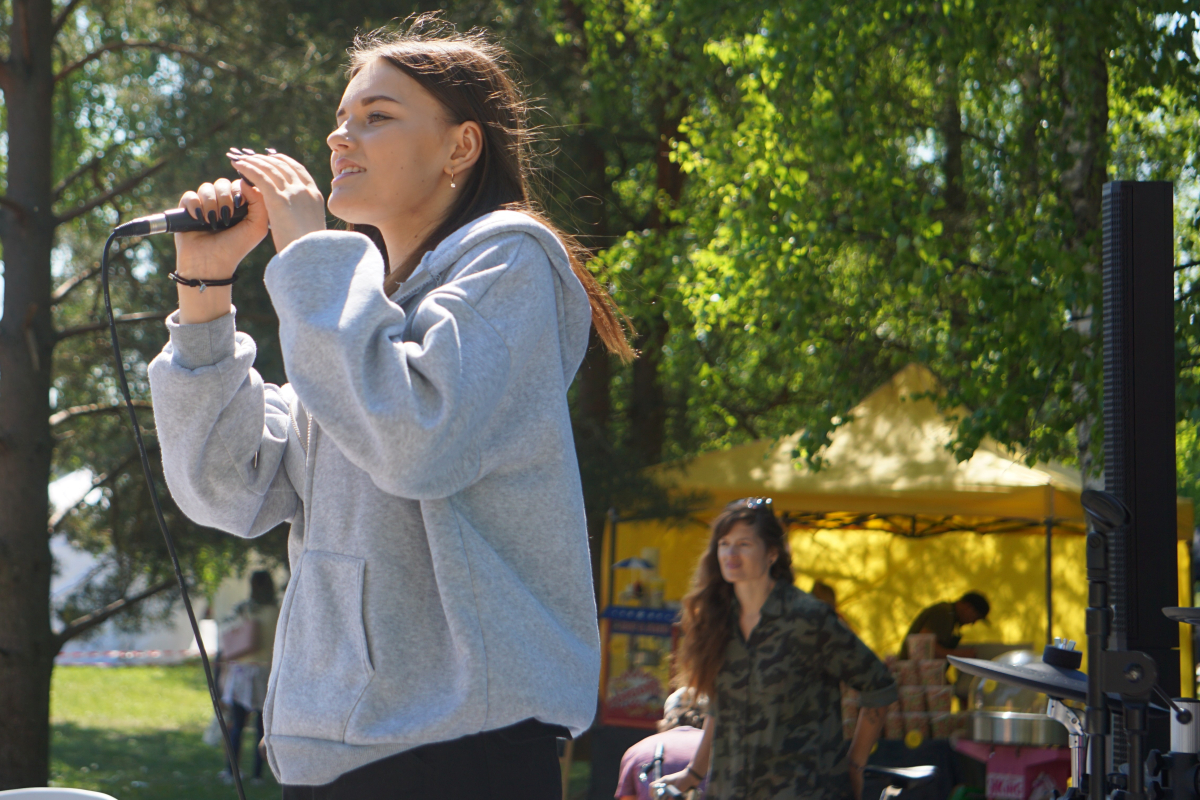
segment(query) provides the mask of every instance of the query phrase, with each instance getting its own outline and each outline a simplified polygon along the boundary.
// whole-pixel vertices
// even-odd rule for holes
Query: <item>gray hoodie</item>
[[[288,520],[291,579],[282,604],[264,713],[268,759],[281,783],[305,785],[325,784],[346,771],[416,746],[503,727],[531,717],[581,733],[594,716],[599,674],[599,644],[581,489],[566,395],[586,348],[591,323],[589,301],[557,236],[525,214],[499,210],[462,227],[430,252],[390,300],[383,293],[384,266],[379,252],[364,235],[337,230],[310,234],[289,245],[269,263],[264,277],[278,316],[288,385],[267,385],[253,368],[255,343],[235,329],[233,315],[195,326],[168,319],[170,341],[148,369],[166,478],[176,503],[195,522],[253,538]]]

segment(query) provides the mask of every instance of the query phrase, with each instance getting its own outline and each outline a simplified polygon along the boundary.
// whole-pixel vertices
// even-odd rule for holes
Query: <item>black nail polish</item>
[[[234,202],[234,208],[240,208],[245,202],[244,197],[240,194],[235,197]]]
[[[247,148],[243,148],[242,151],[245,154],[254,155],[255,151],[251,149]]]
[[[278,154],[276,150],[272,148],[267,148],[266,151],[269,154],[274,155]]]
[[[215,225],[217,218],[216,211],[209,211],[207,217],[208,222],[210,225]]]
[[[222,206],[220,210],[220,217],[223,222],[228,222],[232,215],[230,208],[227,206]]]

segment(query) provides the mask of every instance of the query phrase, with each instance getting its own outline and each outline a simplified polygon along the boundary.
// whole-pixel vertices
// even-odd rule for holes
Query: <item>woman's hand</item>
[[[175,233],[178,275],[187,278],[226,279],[232,276],[240,262],[265,236],[268,229],[267,213],[261,193],[240,180],[234,182],[221,178],[214,182],[202,184],[196,191],[185,192],[178,204],[193,216],[216,224],[231,217],[236,202],[249,204],[247,217],[229,229],[210,232]]]
[[[698,786],[700,782],[689,770],[686,769],[666,776],[650,784],[652,796],[654,788],[661,785],[671,786],[684,793]]]
[[[277,252],[283,250],[288,244],[311,232],[325,230],[325,200],[315,181],[303,165],[285,154],[245,155],[230,153],[234,168],[245,178],[251,181],[261,194],[270,222],[270,227]]]
[[[230,183],[226,178],[211,183],[204,183],[197,191],[184,193],[179,205],[193,216],[212,222],[232,217],[235,200],[249,205],[246,218],[230,228],[211,232],[189,232],[175,235],[177,256],[176,271],[182,278],[220,280],[232,277],[240,262],[265,236],[268,229],[267,213],[261,194],[241,180]],[[183,324],[201,324],[217,319],[231,312],[231,286],[203,287],[196,288],[178,285],[179,319]]]

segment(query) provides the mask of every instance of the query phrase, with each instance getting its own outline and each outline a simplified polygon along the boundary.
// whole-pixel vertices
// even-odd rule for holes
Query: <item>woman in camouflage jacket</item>
[[[713,800],[847,800],[862,795],[862,767],[882,728],[886,706],[898,699],[894,680],[880,660],[839,619],[831,607],[796,588],[785,534],[767,498],[748,498],[731,503],[713,523],[709,547],[698,565],[691,590],[684,600],[684,636],[678,663],[682,683],[712,698],[702,740],[689,767],[662,780],[682,790],[693,788],[709,772],[706,798]],[[862,708],[851,743],[842,736],[840,684],[860,691]]]

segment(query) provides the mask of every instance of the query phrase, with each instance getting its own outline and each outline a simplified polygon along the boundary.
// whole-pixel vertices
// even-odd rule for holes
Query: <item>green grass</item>
[[[221,783],[215,778],[225,762],[220,748],[208,747],[200,738],[213,713],[200,664],[173,667],[63,667],[55,668],[51,702],[52,741],[51,754],[51,785],[95,790],[126,800],[235,800],[235,787]],[[280,793],[267,768],[263,786],[245,785],[247,800],[277,799]],[[252,769],[253,757],[248,743],[251,736],[243,736],[243,769]]]
[[[54,672],[51,705],[52,737],[50,785],[100,791],[122,800],[236,800],[235,787],[218,782],[216,776],[224,762],[221,749],[202,744],[201,735],[213,712],[199,663],[173,667],[57,667]],[[577,762],[572,765],[568,797],[572,800],[586,796],[590,764]],[[266,768],[262,786],[245,785],[247,800],[277,800],[280,791]],[[244,735],[242,765],[244,770],[252,768],[251,733]]]
[[[590,763],[586,762],[573,762],[570,769],[570,776],[566,800],[583,800],[587,796],[591,772]]]

